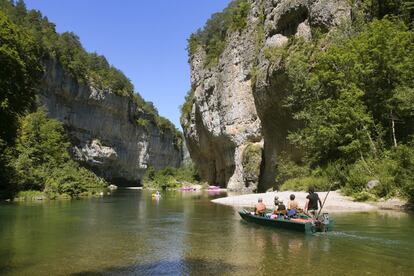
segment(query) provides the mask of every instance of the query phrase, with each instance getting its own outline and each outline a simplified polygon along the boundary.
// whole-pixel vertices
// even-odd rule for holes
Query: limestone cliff
[[[284,47],[290,37],[301,37],[306,40],[312,38],[312,29],[325,31],[351,17],[351,10],[347,0],[248,0],[249,10],[246,18],[247,22],[246,27],[238,31],[227,30],[226,45],[215,66],[206,66],[206,47],[198,47],[190,56],[192,91],[191,110],[181,118],[186,141],[191,157],[198,166],[201,177],[210,183],[225,186],[232,190],[264,190],[274,185],[274,177],[277,153],[281,151],[290,152],[293,156],[300,155],[287,141],[288,131],[296,128],[298,124],[283,106],[282,101],[289,91],[289,79],[282,64],[269,61],[265,54],[268,49],[275,49]]]
[[[175,133],[169,129],[163,129],[158,126],[154,116],[139,108],[131,96],[119,96],[109,90],[101,89],[94,86],[93,82],[87,83],[80,83],[71,77],[58,62],[48,61],[45,66],[46,70],[40,91],[39,101],[47,110],[49,115],[63,122],[71,139],[74,158],[106,179],[119,185],[139,185],[147,167],[152,166],[159,169],[169,166],[178,167],[181,163],[183,155],[181,142]],[[140,119],[145,119],[146,125],[141,125],[136,121]]]

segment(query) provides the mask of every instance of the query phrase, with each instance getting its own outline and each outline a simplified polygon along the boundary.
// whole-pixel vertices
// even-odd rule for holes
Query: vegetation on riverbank
[[[63,195],[71,198],[75,198],[85,194],[89,191],[99,192],[109,185],[93,173],[82,167],[77,163],[71,159],[69,152],[70,144],[65,134],[62,123],[56,120],[48,118],[43,110],[38,111],[24,116],[21,120],[16,146],[16,154],[17,158],[13,162],[16,174],[17,190],[24,191],[42,191],[48,199],[53,199]]]
[[[148,168],[144,178],[143,185],[145,188],[164,189],[170,189],[179,188],[183,186],[197,184],[200,180],[197,169],[193,164],[175,168],[169,167],[160,170],[156,170],[152,167]]]
[[[294,114],[294,118],[302,122],[303,127],[290,133],[289,140],[304,152],[303,158],[294,162],[282,154],[279,158],[276,181],[284,189],[304,190],[310,185],[315,185],[320,189],[327,189],[334,182],[334,188],[341,188],[344,193],[360,199],[386,198],[400,196],[414,202],[414,32],[412,28],[413,10],[402,6],[398,8],[391,5],[388,11],[372,9],[373,19],[367,22],[362,19],[368,15],[363,13],[349,25],[341,26],[329,35],[321,33],[308,42],[292,37],[277,59],[285,65],[291,84],[291,94],[285,99],[284,106]],[[392,13],[405,10],[398,14]]]
[[[11,197],[17,195],[20,200],[43,199],[74,198],[89,196],[101,193],[108,186],[107,182],[100,178],[90,171],[82,167],[76,162],[71,159],[69,152],[70,144],[64,130],[62,123],[53,119],[47,118],[46,113],[41,109],[35,112],[27,114],[19,119],[19,127],[14,147],[9,149],[10,153],[10,157],[8,165],[9,173],[7,180],[9,185],[3,191],[9,193],[4,196]]]
[[[1,1],[0,22],[0,55],[1,59],[0,82],[0,118],[1,122],[0,141],[0,197],[12,198],[20,191],[19,197],[30,199],[41,197],[52,199],[63,196],[73,198],[100,190],[107,186],[106,182],[98,178],[95,174],[80,166],[70,158],[68,139],[65,134],[63,126],[60,122],[47,118],[44,110],[36,110],[35,99],[40,79],[44,70],[42,62],[47,52],[46,42],[39,42],[41,31],[50,30],[51,24],[44,20],[38,12],[27,12],[23,2],[18,2],[15,7],[8,1]],[[7,12],[7,16],[3,11]]]

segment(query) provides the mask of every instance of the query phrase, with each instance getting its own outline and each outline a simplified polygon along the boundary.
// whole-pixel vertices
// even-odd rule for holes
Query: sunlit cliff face
[[[284,99],[289,92],[289,79],[283,64],[268,59],[265,55],[266,49],[280,48],[285,46],[291,36],[300,37],[306,40],[311,39],[313,28],[326,30],[350,17],[350,8],[346,0],[292,1],[258,1],[250,1],[250,9],[247,19],[247,27],[239,31],[227,33],[226,45],[217,65],[210,68],[205,66],[206,53],[202,46],[190,57],[192,85],[194,96],[190,114],[182,123],[187,144],[191,157],[198,166],[202,178],[213,184],[218,184],[231,190],[265,190],[274,185],[277,152],[285,151],[297,158],[302,154],[287,141],[288,132],[300,126],[284,106]],[[260,158],[255,158],[255,165],[245,159],[250,157],[244,151],[253,145],[260,147]]]
[[[139,126],[134,119],[139,116],[152,120],[150,116],[143,111],[139,115],[135,104],[130,97],[119,96],[111,92],[96,88],[89,84],[80,84],[68,75],[57,62],[47,62],[47,69],[42,83],[40,101],[46,108],[50,116],[58,119],[64,123],[72,142],[72,153],[76,160],[95,171],[98,175],[119,185],[139,185],[147,167],[152,166],[159,169],[169,166],[176,167],[180,165],[182,160],[182,147],[178,145],[174,134],[159,129],[155,123],[150,123],[146,126]]]

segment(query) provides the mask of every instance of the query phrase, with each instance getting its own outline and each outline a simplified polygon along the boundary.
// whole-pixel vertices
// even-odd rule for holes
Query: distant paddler
[[[156,193],[152,193],[152,197],[153,199],[157,199],[161,198],[161,195],[159,191],[156,191]]]

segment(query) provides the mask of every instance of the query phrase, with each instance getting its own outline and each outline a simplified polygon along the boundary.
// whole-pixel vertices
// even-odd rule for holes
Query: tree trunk
[[[397,145],[397,143],[395,131],[395,123],[393,113],[391,109],[390,114],[391,119],[392,135],[393,141],[395,148]]]
[[[371,147],[375,157],[377,157],[377,150],[375,145],[373,141],[369,131],[365,125],[363,125],[363,128],[366,132],[371,145]]]

